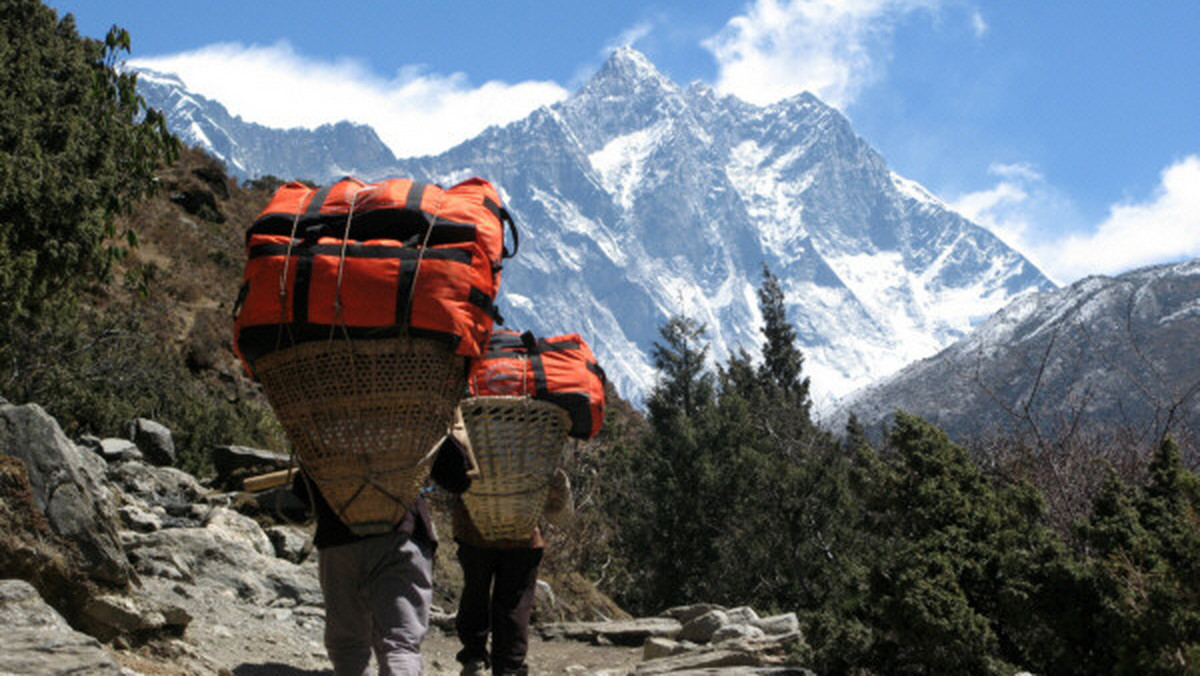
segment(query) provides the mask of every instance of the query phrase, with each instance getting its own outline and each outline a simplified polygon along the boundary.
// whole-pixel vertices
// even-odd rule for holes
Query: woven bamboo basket
[[[524,539],[530,537],[542,513],[552,475],[561,465],[570,422],[567,412],[557,405],[524,397],[468,397],[459,405],[480,473],[462,499],[475,526],[486,540]]]
[[[318,487],[330,506],[355,533],[363,535],[387,532],[403,519],[428,477],[435,445],[446,433],[465,388],[464,360],[442,343],[426,339],[400,338],[356,341],[338,340],[304,343],[269,354],[256,361],[255,371],[302,467]]]

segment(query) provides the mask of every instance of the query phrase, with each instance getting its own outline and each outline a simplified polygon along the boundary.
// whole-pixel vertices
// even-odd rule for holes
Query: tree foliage
[[[681,317],[668,321],[655,353],[660,380],[649,401],[646,435],[596,466],[598,480],[613,497],[608,505],[615,525],[610,564],[626,574],[610,577],[606,588],[635,613],[655,612],[672,605],[702,601],[799,613],[810,649],[802,657],[805,665],[830,674],[1013,674],[1022,670],[1058,674],[1200,673],[1200,479],[1182,467],[1174,444],[1164,444],[1150,464],[1145,484],[1128,484],[1113,476],[1070,539],[1047,517],[1046,500],[1038,489],[1007,472],[988,473],[934,424],[898,412],[881,448],[873,448],[863,427],[852,417],[840,443],[813,421],[803,358],[785,312],[780,284],[767,269],[759,292],[765,341],[760,359],[742,350],[710,373],[702,325]]]
[[[129,50],[129,33],[114,27],[103,42],[78,36],[72,16],[59,19],[54,11],[36,0],[9,0],[0,5],[0,107],[0,318],[6,325],[28,315],[49,298],[103,278],[114,258],[136,241],[136,235],[127,232],[125,244],[114,243],[114,217],[154,189],[155,168],[175,151],[178,143],[166,130],[161,113],[147,109],[136,93],[136,75],[117,69],[119,53]]]

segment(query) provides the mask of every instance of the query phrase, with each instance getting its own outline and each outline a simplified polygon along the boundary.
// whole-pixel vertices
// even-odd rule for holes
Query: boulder
[[[538,629],[542,637],[547,640],[562,639],[580,640],[592,643],[608,642],[615,645],[629,646],[634,647],[643,645],[648,638],[653,637],[675,638],[679,634],[680,628],[679,622],[670,618],[644,618],[640,619],[603,622],[568,622],[540,625]]]
[[[214,533],[216,537],[227,542],[238,543],[250,549],[259,555],[272,557],[276,556],[275,548],[270,539],[259,524],[251,518],[230,509],[222,507],[216,507],[211,512],[205,524],[205,528]]]
[[[192,475],[173,467],[156,467],[140,462],[129,462],[109,467],[107,477],[111,484],[124,493],[126,504],[132,503],[146,510],[156,508],[163,512],[163,527],[197,527],[201,522],[196,513],[198,508],[205,512],[203,503],[207,501],[207,493]]]
[[[214,598],[221,604],[224,596],[262,608],[296,605],[320,606],[324,602],[313,566],[300,566],[276,557],[273,552],[264,555],[254,543],[255,537],[234,536],[222,526],[214,528],[166,528],[150,533],[124,532],[123,537],[131,559],[148,587],[158,586],[151,583],[162,580],[171,589],[197,587],[201,588],[186,596],[207,602]],[[270,550],[269,541],[264,546]]]
[[[678,638],[682,640],[691,641],[697,643],[707,643],[711,641],[714,634],[723,627],[729,624],[729,618],[723,610],[714,609],[703,614],[682,625]]]
[[[278,453],[267,450],[235,445],[222,445],[211,448],[210,456],[217,475],[216,480],[219,485],[231,490],[241,489],[241,480],[247,476],[285,469],[292,465],[289,454]]]
[[[731,669],[737,667],[757,668],[761,664],[754,656],[741,652],[729,650],[706,650],[699,652],[689,652],[641,662],[637,667],[635,673],[641,675],[663,674],[699,670],[720,669],[721,674],[759,673],[756,669],[749,671]]]
[[[677,641],[661,637],[649,637],[643,645],[642,660],[647,661],[671,656],[681,654],[689,650],[688,645]]]
[[[798,632],[800,631],[800,624],[797,615],[793,612],[782,614],[759,619],[751,624],[761,629],[766,635],[786,635]]]
[[[89,599],[83,610],[82,623],[90,634],[104,641],[111,641],[120,635],[140,641],[164,634],[177,636],[182,634],[191,620],[191,615],[181,607],[164,605],[139,594],[129,596],[113,595],[102,595]]]
[[[743,623],[731,623],[720,628],[714,632],[710,639],[711,643],[719,643],[730,640],[736,640],[750,638],[759,638],[765,635],[763,630],[757,627]]]
[[[685,624],[713,610],[725,610],[722,606],[709,603],[698,603],[689,605],[672,607],[662,613],[663,616],[672,618],[678,620],[681,624]]]
[[[167,427],[155,421],[139,417],[130,424],[130,437],[147,461],[155,465],[162,466],[174,465],[176,460],[176,453],[172,433]]]
[[[736,624],[748,624],[755,625],[760,619],[757,613],[750,606],[742,606],[725,611],[730,622]]]
[[[21,406],[0,406],[0,452],[23,460],[26,466],[35,504],[45,515],[53,531],[60,536],[74,542],[89,563],[88,574],[96,580],[121,586],[130,583],[132,570],[118,538],[118,518],[107,491],[77,446],[66,438],[56,421],[36,404]]]
[[[270,526],[264,530],[274,549],[275,556],[294,563],[302,563],[312,551],[311,538],[307,532],[294,526]]]
[[[5,628],[0,634],[0,674],[80,674],[121,676],[122,670],[94,637],[73,630],[62,616],[45,603],[29,583],[16,580],[2,580],[0,584],[0,625]]]
[[[108,463],[117,463],[144,459],[142,453],[132,441],[126,439],[108,438],[102,439],[94,436],[86,435],[79,439],[79,445],[82,449],[98,455]]]

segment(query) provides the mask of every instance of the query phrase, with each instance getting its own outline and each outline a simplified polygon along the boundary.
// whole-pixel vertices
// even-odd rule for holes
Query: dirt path
[[[148,676],[169,675],[175,676],[213,673],[236,676],[329,676],[332,672],[316,631],[304,631],[288,636],[281,636],[269,631],[247,631],[223,641],[202,641],[200,646],[188,639],[186,648],[148,654],[144,651],[113,653],[120,663],[134,672]],[[569,640],[544,641],[531,635],[528,664],[532,675],[613,676],[631,674],[640,660],[642,649],[614,646],[600,646]],[[460,666],[454,658],[460,646],[456,637],[435,627],[431,629],[422,647],[425,676],[457,676]]]

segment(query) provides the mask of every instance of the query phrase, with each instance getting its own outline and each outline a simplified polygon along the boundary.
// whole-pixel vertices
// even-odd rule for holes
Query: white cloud
[[[843,109],[852,102],[861,90],[881,76],[882,64],[888,60],[888,41],[898,20],[915,10],[937,10],[944,0],[754,0],[746,13],[731,19],[721,31],[703,44],[716,56],[719,69],[716,88],[754,103],[765,104],[808,90],[830,105]],[[980,16],[973,26],[977,34],[984,25]]]
[[[989,27],[982,15],[978,10],[972,11],[971,20],[972,28],[976,37],[982,37],[988,31]]]
[[[963,195],[949,202],[952,208],[975,222],[988,228],[1008,244],[1025,254],[1052,278],[1061,283],[1068,283],[1091,274],[1117,274],[1142,266],[1165,263],[1200,256],[1200,157],[1192,155],[1166,168],[1161,175],[1161,182],[1151,197],[1142,203],[1125,203],[1112,206],[1106,219],[1098,225],[1081,229],[1070,227],[1072,208],[1066,199],[1049,185],[1041,174],[1027,165],[994,165],[989,171],[1002,179],[992,188]]]
[[[403,69],[390,79],[376,74],[363,64],[353,60],[321,61],[298,55],[286,41],[269,46],[246,46],[238,44],[218,44],[179,54],[130,60],[131,65],[179,75],[192,91],[221,102],[230,112],[252,122],[278,128],[309,127],[346,120],[372,126],[388,146],[400,157],[440,152],[481,132],[488,126],[519,120],[536,108],[565,98],[567,91],[554,82],[529,81],[511,84],[495,80],[473,87],[464,74],[437,75],[415,67]]]
[[[1200,157],[1192,155],[1164,170],[1161,175],[1161,182],[1151,200],[1138,204],[1119,204],[1112,207],[1106,220],[1091,234],[1069,236],[1055,246],[1058,250],[1056,268],[1071,278],[1093,273],[1117,273],[1141,266],[1175,261],[1200,256]]]
[[[605,57],[617,48],[622,47],[632,47],[639,41],[648,36],[653,30],[655,26],[653,21],[643,20],[624,30],[602,50]]]

